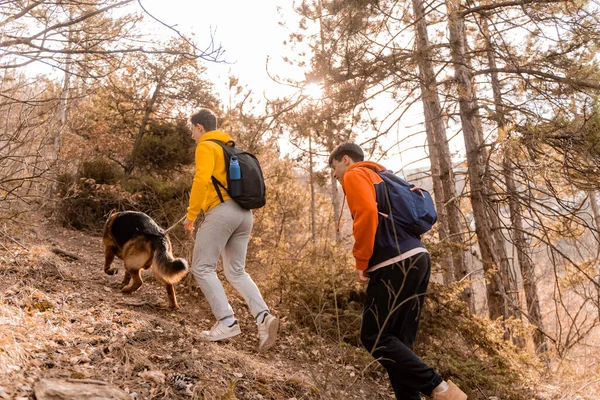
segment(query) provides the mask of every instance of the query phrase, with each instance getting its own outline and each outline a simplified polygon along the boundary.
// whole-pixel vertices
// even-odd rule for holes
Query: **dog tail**
[[[167,236],[153,236],[152,241],[154,249],[153,272],[157,279],[168,284],[175,284],[185,277],[189,270],[188,262],[182,258],[174,258],[171,253],[171,247],[170,242]]]

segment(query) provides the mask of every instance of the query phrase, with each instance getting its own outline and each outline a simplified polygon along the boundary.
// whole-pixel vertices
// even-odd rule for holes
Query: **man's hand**
[[[368,278],[365,275],[365,271],[356,269],[356,281],[359,283],[364,283],[368,282]]]
[[[193,232],[194,226],[194,221],[192,221],[186,218],[184,222],[183,223],[184,230],[188,232]]]

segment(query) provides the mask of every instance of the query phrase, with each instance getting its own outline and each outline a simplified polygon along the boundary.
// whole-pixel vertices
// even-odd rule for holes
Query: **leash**
[[[187,216],[188,215],[184,215],[183,217],[168,228],[165,230],[165,234],[172,230],[174,228],[179,224],[184,221],[184,220]]]

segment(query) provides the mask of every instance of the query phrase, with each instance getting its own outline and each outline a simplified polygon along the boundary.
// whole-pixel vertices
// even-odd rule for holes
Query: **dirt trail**
[[[365,375],[360,373],[370,361],[363,352],[350,347],[325,345],[305,329],[299,328],[282,316],[280,339],[277,345],[265,354],[258,353],[256,325],[241,300],[230,287],[226,288],[244,334],[223,343],[204,343],[198,340],[198,331],[209,328],[213,321],[206,301],[191,284],[180,283],[176,288],[181,310],[167,310],[166,291],[149,273],[144,275],[145,284],[133,295],[122,294],[117,287],[123,276],[121,260],[115,261],[120,269],[116,277],[103,274],[103,251],[100,238],[46,224],[38,229],[6,231],[0,239],[0,374],[0,398],[33,398],[32,389],[39,379],[52,377],[101,380],[110,382],[131,393],[131,398],[146,399],[386,399],[392,398],[384,374],[370,367]],[[63,250],[62,254],[53,253],[52,248]]]

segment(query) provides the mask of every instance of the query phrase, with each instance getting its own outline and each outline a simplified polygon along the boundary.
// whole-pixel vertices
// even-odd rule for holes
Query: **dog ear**
[[[118,210],[114,208],[109,211],[107,219],[110,219],[117,211]]]

